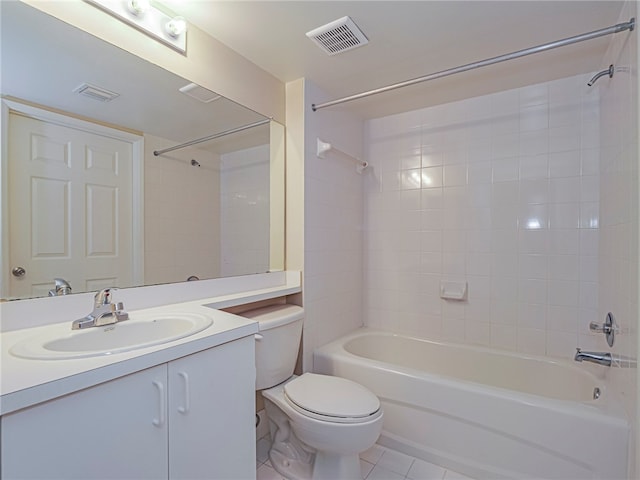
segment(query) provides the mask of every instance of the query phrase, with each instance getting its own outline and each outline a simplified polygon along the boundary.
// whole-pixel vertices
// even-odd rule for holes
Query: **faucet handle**
[[[129,314],[124,310],[124,306],[123,302],[117,302],[114,306],[113,314],[117,319],[120,323],[120,321],[128,320],[129,318]]]
[[[95,294],[94,298],[96,306],[106,305],[111,303],[111,291],[118,289],[115,287],[109,287],[101,290]]]
[[[618,328],[612,313],[610,311],[606,317],[605,322],[601,324],[594,322],[590,322],[589,327],[590,331],[603,333],[605,335],[607,342],[610,347],[613,347],[615,336],[617,332]]]

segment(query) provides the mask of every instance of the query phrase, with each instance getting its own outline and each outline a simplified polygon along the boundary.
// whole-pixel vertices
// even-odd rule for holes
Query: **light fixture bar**
[[[131,0],[84,0],[85,2],[97,7],[153,38],[181,53],[186,53],[186,32],[176,28],[176,23],[180,23],[183,26],[187,25],[181,17],[172,17],[166,14],[147,2]]]

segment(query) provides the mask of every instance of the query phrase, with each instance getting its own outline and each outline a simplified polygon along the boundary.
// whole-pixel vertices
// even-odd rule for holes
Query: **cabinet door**
[[[167,478],[167,452],[168,432],[165,415],[167,365],[162,365],[18,411],[1,417],[1,478],[6,479],[30,478],[45,479],[154,479]]]
[[[171,426],[169,442],[169,474],[171,479],[254,479],[256,472],[255,449],[255,386],[254,339],[252,335],[169,363],[169,422]]]

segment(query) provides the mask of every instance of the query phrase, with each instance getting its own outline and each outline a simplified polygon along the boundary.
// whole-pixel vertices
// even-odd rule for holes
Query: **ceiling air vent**
[[[222,97],[221,96],[212,91],[205,88],[194,83],[191,83],[183,87],[179,88],[179,91],[201,102],[205,103],[209,103],[218,99]]]
[[[324,51],[329,55],[335,55],[364,45],[368,43],[368,39],[352,20],[346,16],[306,33],[307,37],[311,39]]]
[[[87,83],[84,83],[72,91],[74,92],[87,97],[96,100],[104,102],[108,102],[119,96],[119,94]]]

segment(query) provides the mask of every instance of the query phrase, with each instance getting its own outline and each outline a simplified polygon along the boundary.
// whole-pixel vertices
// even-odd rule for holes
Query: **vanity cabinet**
[[[0,419],[1,479],[27,478],[66,479],[188,479],[249,479],[255,477],[255,393],[254,338],[250,336],[212,348],[5,415]]]

